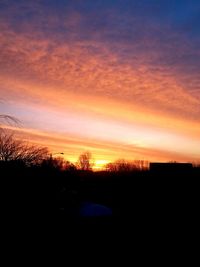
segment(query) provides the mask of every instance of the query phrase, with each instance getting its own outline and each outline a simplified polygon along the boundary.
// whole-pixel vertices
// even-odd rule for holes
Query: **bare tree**
[[[2,121],[7,123],[10,124],[19,125],[20,121],[16,118],[15,117],[4,114],[0,114],[0,123]]]
[[[48,167],[48,168],[60,170],[65,171],[71,171],[76,169],[76,166],[72,163],[70,161],[66,161],[64,158],[60,157],[55,157],[55,158],[51,156],[51,155],[50,153],[50,157],[49,157],[44,160],[43,159],[42,166],[44,167]]]
[[[35,146],[36,145],[31,145],[23,141],[15,139],[13,135],[14,134],[7,134],[3,131],[1,132],[0,133],[0,160],[3,161],[20,161],[28,165],[36,164],[40,163],[43,159],[47,158],[49,154],[47,148]]]
[[[89,171],[87,170],[92,170],[92,168],[94,164],[93,162],[91,153],[87,151],[87,152],[82,153],[79,157],[78,159],[77,166],[79,169]]]
[[[127,161],[123,159],[120,159],[116,160],[116,161],[112,163],[108,163],[106,166],[106,168],[108,171],[117,172],[131,171],[137,168],[136,167],[136,166],[130,162]]]
[[[134,160],[134,162],[133,162],[137,169],[140,170],[145,170],[149,169],[149,162],[146,160]]]
[[[112,163],[108,163],[106,166],[106,168],[108,171],[117,172],[126,172],[131,171],[144,170],[148,168],[148,162],[143,160],[127,161],[123,159],[119,159]]]
[[[19,125],[20,123],[20,122],[16,117],[5,114],[0,114],[0,130],[2,125],[2,122],[10,125]],[[0,103],[3,103],[4,102],[3,99],[0,98]]]

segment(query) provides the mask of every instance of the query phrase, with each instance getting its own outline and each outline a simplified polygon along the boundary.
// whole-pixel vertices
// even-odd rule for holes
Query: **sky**
[[[130,160],[141,159],[152,161],[177,161],[184,162],[200,160],[200,18],[200,1],[195,0],[59,0],[0,0],[0,113],[15,116],[21,121],[22,127],[12,129],[24,139],[37,144],[47,146],[54,153],[63,152],[67,160],[75,161],[81,152],[90,151],[98,165],[121,158]]]

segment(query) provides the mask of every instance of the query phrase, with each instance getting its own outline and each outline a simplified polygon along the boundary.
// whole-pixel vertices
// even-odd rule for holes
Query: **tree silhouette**
[[[144,170],[148,168],[148,161],[141,160],[127,161],[123,159],[119,159],[114,162],[106,164],[106,166],[105,166],[107,171],[116,172],[126,172],[133,171]]]
[[[133,164],[123,159],[119,159],[112,163],[108,163],[106,166],[106,168],[108,171],[115,172],[119,172],[130,171],[136,169],[136,166]]]
[[[20,123],[20,121],[16,118],[15,117],[4,114],[0,114],[0,122],[3,121],[9,124],[15,124],[16,125]]]
[[[5,114],[0,114],[0,128],[1,130],[2,122],[7,124],[14,125],[19,125],[20,123],[20,122],[16,117]],[[4,102],[3,101],[0,97],[0,103]]]
[[[72,171],[76,170],[76,166],[72,163],[70,161],[66,161],[64,158],[60,157],[55,157],[55,158],[51,156],[51,154],[50,153],[50,157],[46,158],[48,159],[43,160],[42,165],[44,167],[52,169],[56,169],[62,171]]]
[[[90,152],[87,151],[83,153],[79,156],[77,164],[77,166],[79,169],[87,171],[92,170],[92,168],[94,164],[92,161],[92,156]]]
[[[48,157],[49,153],[48,154],[48,149],[44,147],[40,147],[33,145],[31,145],[21,140],[19,140],[15,139],[13,134],[6,134],[5,131],[1,131],[0,134],[0,160],[3,161],[20,161],[27,165],[37,164],[41,163],[42,160]]]

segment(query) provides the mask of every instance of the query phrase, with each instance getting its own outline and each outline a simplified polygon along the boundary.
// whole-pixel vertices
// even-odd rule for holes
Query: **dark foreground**
[[[192,225],[195,227],[199,222],[200,196],[200,172],[198,168],[193,169],[189,172],[185,173],[168,173],[144,171],[136,172],[121,172],[116,173],[102,172],[97,173],[76,171],[61,172],[57,170],[48,170],[36,167],[32,168],[28,168],[6,165],[8,166],[1,166],[0,174],[1,192],[3,208],[2,209],[2,219],[3,223],[7,228],[8,234],[13,233],[25,232],[30,235],[36,232],[40,231],[49,235],[70,236],[92,233],[95,237],[104,233],[107,237],[119,234],[119,231],[126,231],[128,227],[134,230],[135,234],[143,236],[158,234],[169,236],[172,231],[178,233],[185,232],[187,226]]]

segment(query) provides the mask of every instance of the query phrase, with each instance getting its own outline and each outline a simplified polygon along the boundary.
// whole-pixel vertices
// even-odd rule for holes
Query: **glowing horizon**
[[[181,5],[178,0],[172,4],[154,1],[149,2],[144,0],[140,1],[121,1],[117,0],[115,5],[110,1],[76,1],[61,0],[58,4],[51,0],[46,3],[39,1],[30,2],[21,0],[17,2],[11,0],[0,3],[0,10],[0,113],[12,115],[21,120],[23,128],[13,130],[31,142],[46,146],[53,151],[64,151],[66,158],[74,162],[83,151],[90,150],[99,165],[103,162],[108,162],[123,158],[130,160],[139,159],[162,161],[195,161],[200,160],[200,82],[199,78],[200,66],[200,54],[198,48],[200,44],[200,33],[194,19],[199,20],[197,15],[200,10],[200,5],[194,1],[187,2],[183,0]]]

